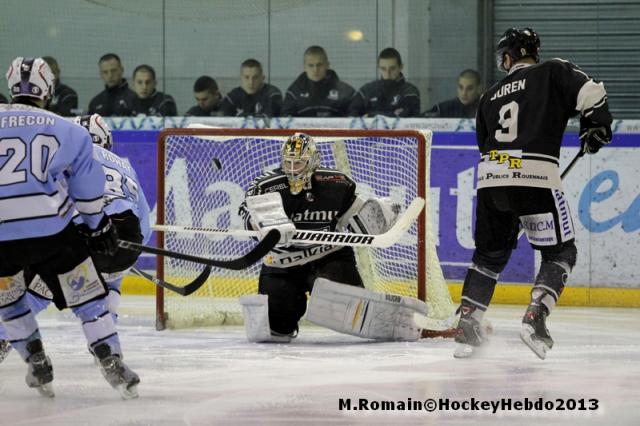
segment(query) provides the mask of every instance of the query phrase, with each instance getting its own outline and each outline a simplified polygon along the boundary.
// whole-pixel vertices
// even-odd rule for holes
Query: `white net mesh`
[[[262,131],[248,128],[245,134],[230,134],[221,129],[199,130],[194,134],[184,134],[184,130],[170,131],[158,148],[164,152],[164,165],[160,165],[160,188],[164,188],[164,196],[159,196],[160,223],[186,226],[242,229],[243,224],[237,213],[249,183],[263,172],[279,166],[282,142],[294,131]],[[406,206],[417,196],[427,197],[425,190],[428,185],[425,165],[429,164],[431,133],[379,131],[366,135],[356,131],[306,131],[315,137],[324,167],[336,168],[349,173],[357,184],[358,193],[365,198],[378,197]],[[445,319],[451,312],[451,301],[435,252],[435,242],[429,225],[424,231],[416,222],[397,244],[387,249],[357,249],[358,266],[366,286],[371,290],[423,298],[425,286],[431,313]],[[257,283],[260,263],[245,270],[237,271],[214,269],[207,283],[196,293],[187,298],[164,291],[163,309],[168,327],[182,327],[194,325],[239,324],[242,320],[238,296],[257,293]],[[177,233],[165,233],[164,246],[170,250],[218,259],[230,259],[242,256],[256,244],[250,240],[229,236]],[[157,274],[174,283],[184,284],[194,279],[202,269],[201,265],[165,258]]]

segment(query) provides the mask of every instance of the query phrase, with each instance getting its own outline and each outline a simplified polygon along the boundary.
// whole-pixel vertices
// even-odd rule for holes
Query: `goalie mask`
[[[52,96],[54,89],[54,76],[48,64],[41,58],[28,58],[18,57],[13,60],[9,69],[6,74],[7,84],[12,98],[25,97],[35,98],[41,100],[47,100]]]
[[[84,127],[89,133],[94,144],[98,145],[105,149],[111,151],[113,145],[112,140],[112,136],[110,128],[104,120],[101,115],[97,114],[92,115],[78,116],[74,119],[75,123]]]
[[[284,144],[282,150],[282,169],[288,179],[291,193],[295,195],[300,193],[304,189],[310,189],[311,185],[311,177],[320,164],[320,155],[312,137],[303,133],[294,133]]]
[[[496,51],[496,59],[498,68],[503,71],[509,71],[504,68],[504,55],[508,53],[514,62],[525,57],[531,57],[537,64],[539,61],[540,40],[536,32],[530,28],[519,29],[515,28],[509,28],[502,36],[498,43]]]

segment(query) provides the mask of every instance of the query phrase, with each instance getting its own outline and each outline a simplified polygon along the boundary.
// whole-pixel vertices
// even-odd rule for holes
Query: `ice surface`
[[[453,341],[434,338],[413,343],[376,343],[306,325],[292,344],[251,344],[245,341],[242,327],[156,331],[153,327],[153,299],[144,297],[123,297],[120,333],[127,363],[141,376],[140,399],[122,402],[117,392],[108,386],[86,350],[81,329],[72,316],[48,310],[39,319],[45,347],[54,365],[56,398],[45,399],[24,384],[26,366],[13,351],[0,366],[0,425],[89,425],[368,424],[481,424],[640,424],[640,309],[557,308],[547,323],[556,343],[545,361],[539,360],[518,338],[521,317],[526,307],[492,306],[487,315],[496,329],[488,349],[480,359],[458,360],[452,358]],[[339,398],[351,398],[354,406],[360,398],[372,401],[399,401],[447,398],[458,401],[471,399],[493,401],[506,398],[554,401],[559,398],[599,399],[599,409],[595,411],[476,411],[339,411]]]

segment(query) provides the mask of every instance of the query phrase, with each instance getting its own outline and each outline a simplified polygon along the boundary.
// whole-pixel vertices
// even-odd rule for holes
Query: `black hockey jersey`
[[[343,117],[347,115],[348,108],[355,91],[350,85],[340,80],[337,74],[332,70],[328,70],[326,76],[323,80],[316,82],[309,79],[305,73],[301,73],[298,77],[289,87],[286,93],[281,116],[306,117]]]
[[[365,115],[371,117],[378,115],[383,115],[391,117],[414,117],[419,115],[420,109],[420,98],[419,91],[416,86],[406,81],[402,74],[398,80],[385,80],[379,79],[365,84],[353,97],[350,104],[348,114],[351,116],[361,116]]]
[[[48,110],[62,116],[70,116],[77,115],[78,103],[78,99],[77,92],[70,87],[61,83],[55,84],[55,91],[46,108]]]
[[[88,112],[89,115],[97,113],[103,116],[128,116],[130,109],[130,100],[134,93],[129,88],[127,81],[124,78],[119,85],[111,88],[107,87],[90,101]]]
[[[128,101],[129,107],[128,115],[133,116],[143,115],[150,116],[177,116],[177,109],[175,101],[172,96],[162,92],[154,91],[152,95],[144,99],[139,98],[133,91]],[[127,115],[126,111],[120,111],[116,110],[120,113],[116,115]]]
[[[282,94],[278,88],[272,85],[265,83],[258,92],[252,95],[247,94],[241,87],[236,87],[224,97],[221,108],[224,116],[262,116],[275,117],[279,116],[283,101]]]
[[[540,64],[516,64],[505,78],[485,92],[480,101],[476,118],[477,141],[482,157],[478,172],[478,188],[496,186],[528,186],[561,189],[560,175],[558,168],[561,142],[568,120],[578,112],[603,125],[610,125],[611,119],[606,101],[606,93],[602,83],[596,83],[575,65],[560,59],[553,59]]]
[[[267,172],[256,178],[249,187],[246,193],[246,197],[273,192],[280,192],[285,212],[298,229],[321,231],[335,231],[339,220],[356,200],[356,183],[345,174],[336,170],[324,168],[318,168],[311,178],[311,189],[305,190],[296,195],[291,194],[287,178],[283,171],[279,168]],[[346,247],[314,244],[312,245],[294,245],[274,248],[264,260],[265,265],[282,268],[301,265],[319,259],[330,253]],[[243,219],[247,229],[252,229],[250,213],[247,209],[246,202],[242,202],[238,212]]]

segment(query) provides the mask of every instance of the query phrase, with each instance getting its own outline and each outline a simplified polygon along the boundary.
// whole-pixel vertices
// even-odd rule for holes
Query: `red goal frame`
[[[303,132],[312,136],[323,137],[404,137],[415,138],[418,142],[418,157],[417,172],[418,176],[417,189],[418,196],[426,199],[426,184],[427,180],[426,171],[427,141],[421,132],[414,130],[381,130],[325,129],[260,129],[248,128],[244,129],[230,128],[169,128],[161,131],[158,138],[157,151],[157,224],[164,224],[165,176],[165,168],[166,160],[165,155],[166,139],[170,136],[220,136],[239,137],[244,136],[267,137],[285,137],[297,132]],[[418,248],[417,259],[418,266],[417,277],[417,297],[421,300],[426,301],[426,258],[425,254],[426,246],[426,213],[430,207],[427,204],[417,220],[417,244]],[[166,320],[164,305],[164,288],[156,287],[156,329],[161,330],[165,328]],[[164,279],[164,259],[159,255],[156,262],[156,271],[158,278]],[[157,246],[164,249],[164,232],[157,230]]]

